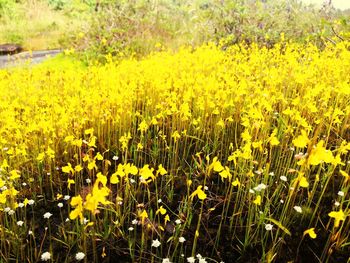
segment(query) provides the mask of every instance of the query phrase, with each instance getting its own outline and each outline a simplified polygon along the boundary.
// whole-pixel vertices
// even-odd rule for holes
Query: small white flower
[[[1,191],[4,191],[8,189],[7,186],[4,186],[0,188]]]
[[[85,180],[87,184],[90,184],[91,183],[91,179],[88,178]]]
[[[188,257],[187,260],[188,263],[194,263],[195,262],[195,258],[193,257]]]
[[[198,253],[196,256],[199,260],[200,259],[202,258],[201,254]]]
[[[50,176],[52,174],[49,172],[47,172],[47,175]]]
[[[27,183],[23,182],[22,185],[23,186],[27,186]]]
[[[249,189],[249,193],[254,194],[256,192],[252,189]]]
[[[258,175],[261,175],[262,173],[262,171],[258,170],[257,170],[254,172]]]
[[[133,227],[129,227],[128,229],[129,231],[133,231],[135,229]]]
[[[56,205],[60,208],[64,207],[63,206],[63,202],[62,204],[61,202]]]
[[[69,222],[71,220],[68,218],[66,218],[65,222]]]
[[[18,207],[20,208],[24,207],[24,203],[18,203]]]
[[[78,252],[77,254],[76,252],[75,258],[78,262],[79,261],[85,258],[85,254],[82,252]]]
[[[289,181],[288,180],[286,176],[280,176],[280,179],[285,182]]]
[[[282,203],[283,205],[284,201],[283,198],[282,200],[281,198],[280,203]]]
[[[134,179],[130,178],[130,183],[134,184],[136,181]]]
[[[152,245],[151,246],[156,248],[160,246],[161,244],[161,243],[157,238],[156,240],[152,240]]]
[[[41,256],[41,260],[43,261],[47,261],[51,259],[51,254],[48,252],[44,252]]]
[[[338,195],[342,197],[344,196],[344,192],[342,191],[338,191]]]
[[[206,259],[204,258],[199,258],[199,263],[207,263]]]
[[[301,213],[302,213],[302,208],[299,206],[295,206],[292,208],[294,208],[296,212]]]
[[[7,151],[9,148],[8,147],[4,147],[3,150],[3,151]]]
[[[262,183],[260,184],[252,189],[255,189],[253,190],[259,192],[265,189],[266,189],[267,186],[264,184]]]
[[[83,219],[83,224],[85,225],[90,221],[86,218]]]
[[[186,256],[182,253],[181,256],[182,257]]]
[[[34,204],[36,202],[32,199],[28,200],[28,205],[30,205],[30,206]]]
[[[70,197],[69,195],[65,195],[63,199],[67,201],[68,199],[69,201]]]
[[[120,158],[119,157],[115,155],[115,156],[112,157],[113,160],[116,161]]]
[[[8,213],[8,215],[12,215],[15,214],[15,211],[11,209]]]
[[[118,201],[117,203],[118,205],[122,205],[124,203],[122,201]]]
[[[85,144],[88,144],[88,141],[85,140],[81,141]]]
[[[180,243],[183,243],[187,240],[183,237],[180,237],[179,240]]]
[[[46,212],[43,216],[45,219],[49,219],[52,215],[50,212]]]
[[[133,221],[131,222],[133,225],[137,225],[138,224],[138,220],[137,219],[133,219],[135,220],[131,220]]]
[[[337,207],[341,204],[337,201],[335,201],[334,205]]]
[[[161,203],[162,201],[162,199],[158,199],[158,201],[156,202]]]
[[[208,190],[208,186],[204,186],[204,190]]]
[[[175,222],[177,225],[181,224],[181,220],[180,219],[176,219]]]
[[[33,233],[30,229],[28,232],[28,235],[32,235]]]
[[[20,220],[21,221],[17,221],[17,225],[19,226],[23,226],[24,222]]]
[[[274,176],[275,175],[273,171],[269,173],[270,176]]]
[[[171,263],[170,259],[168,258],[164,258],[162,261],[162,263]]]
[[[4,212],[8,213],[11,209],[10,207],[6,207],[5,209],[4,207]]]
[[[273,225],[271,224],[267,224],[266,223],[265,228],[267,231],[271,231],[273,229]]]

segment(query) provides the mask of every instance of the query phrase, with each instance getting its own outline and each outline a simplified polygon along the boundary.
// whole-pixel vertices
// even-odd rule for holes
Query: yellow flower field
[[[104,262],[117,259],[121,262],[231,262],[280,262],[309,260],[313,262],[335,260],[345,263],[350,252],[349,240],[350,106],[350,43],[341,43],[321,51],[314,46],[282,42],[271,49],[261,48],[256,45],[235,45],[226,49],[210,44],[194,49],[185,46],[177,52],[163,51],[138,60],[132,58],[100,65],[55,68],[42,66],[4,70],[0,70],[0,208],[1,262],[77,262]]]

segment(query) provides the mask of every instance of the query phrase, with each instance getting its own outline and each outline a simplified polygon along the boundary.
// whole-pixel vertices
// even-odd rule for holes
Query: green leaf
[[[285,227],[278,221],[274,219],[270,218],[266,218],[266,220],[268,220],[275,224],[276,225],[287,234],[291,236],[291,234],[289,230]]]

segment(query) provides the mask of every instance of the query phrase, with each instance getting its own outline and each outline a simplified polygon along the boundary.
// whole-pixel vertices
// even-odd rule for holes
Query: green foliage
[[[269,47],[280,41],[281,37],[299,42],[312,41],[320,47],[338,40],[334,32],[347,31],[348,17],[342,17],[335,30],[335,20],[341,17],[340,13],[328,6],[318,10],[311,6],[305,6],[299,1],[275,0],[264,1],[260,0],[236,1],[214,1],[202,0],[192,1],[162,0],[157,2],[142,0],[132,1],[101,1],[98,12],[92,14],[88,27],[76,29],[70,35],[68,43],[73,45],[75,49],[84,51],[85,59],[95,58],[104,62],[105,55],[109,53],[116,55],[122,53],[143,55],[159,48],[158,42],[167,48],[176,48],[182,45],[189,45],[196,46],[204,42],[212,41],[226,45],[230,45],[244,41],[248,43],[256,42],[262,45]]]

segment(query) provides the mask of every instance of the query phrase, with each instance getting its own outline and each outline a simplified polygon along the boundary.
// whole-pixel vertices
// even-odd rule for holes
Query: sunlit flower
[[[162,261],[162,263],[171,263],[170,259],[168,258],[164,258]]]
[[[273,225],[271,224],[267,224],[266,223],[265,228],[267,231],[271,231],[273,229]]]
[[[46,212],[43,216],[45,219],[49,219],[52,215],[50,212]]]
[[[201,190],[203,186],[201,185],[199,186],[198,186],[196,190],[190,195],[190,199],[193,199],[195,195],[196,196],[201,200],[204,200],[206,197],[207,196],[203,190]]]
[[[43,261],[47,261],[51,259],[51,254],[48,252],[44,252],[41,256],[41,260]]]
[[[289,181],[288,180],[286,176],[280,176],[280,179],[285,182]]]
[[[257,205],[261,205],[261,197],[262,196],[258,195],[253,202],[253,203]]]
[[[187,260],[188,263],[194,263],[196,259],[193,257],[188,257]]]
[[[78,262],[79,261],[85,258],[85,254],[82,252],[78,252],[77,254],[76,252],[75,258]]]
[[[187,240],[183,237],[180,237],[179,240],[180,243],[183,243]]]
[[[330,217],[335,219],[335,221],[334,226],[337,227],[339,226],[340,222],[345,220],[346,216],[341,208],[338,212],[334,211],[331,212],[327,215]]]
[[[21,226],[25,223],[24,222],[20,220],[21,221],[17,221],[17,225],[20,226]]]
[[[160,246],[161,244],[161,243],[157,238],[156,240],[152,240],[152,245],[151,246],[156,248]]]
[[[344,197],[344,192],[342,191],[338,191],[338,195],[342,197]]]
[[[299,206],[295,206],[293,207],[296,212],[301,213],[302,213],[302,208]]]
[[[314,230],[315,230],[315,228],[311,228],[306,230],[305,230],[303,234],[303,236],[307,235],[307,234],[311,237],[309,238],[315,239],[317,236]]]
[[[267,186],[264,184],[262,183],[260,184],[252,189],[255,189],[253,190],[259,192],[266,189]]]

